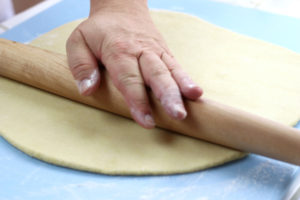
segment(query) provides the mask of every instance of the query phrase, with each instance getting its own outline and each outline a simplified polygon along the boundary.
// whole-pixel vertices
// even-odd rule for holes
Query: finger
[[[100,81],[100,75],[97,61],[95,57],[87,45],[80,31],[77,28],[71,35],[66,44],[67,56],[70,69],[75,80],[76,80],[79,92],[83,95],[90,95],[99,87]]]
[[[146,92],[145,85],[140,73],[137,60],[135,57],[130,57],[126,55],[115,55],[107,57],[104,56],[102,59],[115,85],[123,95],[130,109],[132,115],[135,121],[145,128],[153,128],[155,125],[155,123],[151,113],[151,109],[149,104],[148,97]]]
[[[185,118],[187,114],[185,109],[183,103],[180,91],[176,83],[172,77],[171,74],[165,65],[157,55],[153,53],[148,52],[144,52],[140,57],[139,62],[140,60],[140,65],[143,76],[146,82],[150,87],[156,96],[160,101],[162,105],[168,114],[172,117],[180,120]]]
[[[203,90],[198,86],[197,86],[195,82],[193,82],[189,75],[184,71],[174,58],[169,55],[166,53],[165,52],[162,56],[162,59],[170,71],[173,77],[178,85],[180,89],[180,90],[185,97],[189,99],[194,100],[198,99],[203,93]]]

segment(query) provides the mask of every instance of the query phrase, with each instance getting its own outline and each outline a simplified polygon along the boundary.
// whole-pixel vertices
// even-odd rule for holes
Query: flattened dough
[[[82,170],[110,174],[167,174],[189,172],[222,164],[229,161],[243,157],[243,153],[216,145],[180,135],[161,129],[146,130],[140,127],[130,120],[77,103],[0,77],[0,103],[1,107],[0,124],[0,133],[12,144],[28,154],[47,162]],[[171,49],[182,65],[204,89],[206,97],[287,124],[291,125],[299,119],[300,101],[300,82],[298,77],[300,73],[300,56],[286,49],[224,30],[194,17],[178,13],[161,11],[151,13],[157,27],[161,30]],[[63,53],[66,39],[70,33],[80,21],[75,21],[56,29],[36,39],[32,44],[51,50]]]

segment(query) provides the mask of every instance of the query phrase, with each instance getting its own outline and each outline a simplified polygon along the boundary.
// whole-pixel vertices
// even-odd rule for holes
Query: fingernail
[[[188,85],[187,83],[187,87],[190,89],[194,88],[195,87],[197,86],[193,83],[189,83]]]
[[[182,81],[184,84],[185,85],[189,87],[191,87],[195,86],[195,84],[191,78],[187,77],[186,77],[182,79]]]
[[[190,89],[193,89],[198,91],[202,91],[202,90],[199,86],[194,83],[191,83],[186,86]]]
[[[131,112],[131,113],[134,118],[135,118],[138,123],[142,124],[143,127],[148,128],[152,128],[156,125],[155,124],[154,120],[151,114],[146,114],[146,115],[136,109],[132,108],[131,109],[130,108]]]
[[[145,116],[144,122],[145,120],[145,124],[146,124],[150,127],[154,127],[155,126],[155,122],[153,117],[151,116],[153,115],[147,114]]]
[[[186,89],[183,89],[183,92],[186,97],[190,99],[195,100],[199,98],[203,93],[203,90],[191,80],[189,79],[185,79],[184,81]]]
[[[93,81],[89,79],[85,79],[81,81],[77,81],[77,84],[80,94],[85,94],[88,90],[93,84]]]
[[[183,86],[184,84],[187,88],[192,89],[196,87],[198,87],[194,81],[190,78],[185,78],[182,80]]]
[[[172,112],[173,116],[177,119],[184,119],[187,115],[187,113],[182,105],[178,104],[173,104],[172,108]]]
[[[97,72],[95,69],[94,71],[89,77],[82,80],[81,81],[77,81],[77,84],[80,94],[85,95],[89,95],[89,90],[94,86],[97,81]]]

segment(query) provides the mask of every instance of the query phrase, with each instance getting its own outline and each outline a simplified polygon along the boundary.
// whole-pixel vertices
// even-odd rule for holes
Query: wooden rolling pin
[[[182,121],[177,121],[170,118],[163,110],[159,102],[150,94],[155,119],[157,126],[207,141],[247,152],[258,154],[295,164],[300,165],[300,131],[294,128],[235,109],[207,99],[203,99],[196,102],[186,100],[185,103],[188,113],[188,117]],[[0,75],[56,94],[85,104],[130,118],[131,116],[123,98],[113,85],[104,70],[102,73],[101,85],[96,94],[90,97],[84,97],[78,94],[77,88],[67,64],[66,56],[34,47],[10,41],[4,39],[0,39]]]

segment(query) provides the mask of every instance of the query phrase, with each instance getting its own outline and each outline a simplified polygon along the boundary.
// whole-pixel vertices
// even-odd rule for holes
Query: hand
[[[100,72],[98,66],[97,60],[101,61],[106,68],[114,84],[123,95],[129,107],[134,120],[147,129],[155,126],[150,107],[145,85],[149,86],[155,95],[160,101],[163,107],[168,114],[175,119],[181,120],[185,118],[187,114],[183,104],[182,95],[187,98],[193,100],[197,99],[201,96],[202,91],[182,69],[170,52],[163,38],[152,22],[146,2],[139,0],[138,1],[132,0],[132,4],[127,3],[122,5],[120,0],[103,0],[102,4],[99,0],[95,2],[91,1],[91,10],[89,18],[78,26],[72,33],[67,42],[67,53],[69,65],[72,73],[74,77],[77,81],[79,90],[82,95],[90,95],[99,87],[100,81]]]

